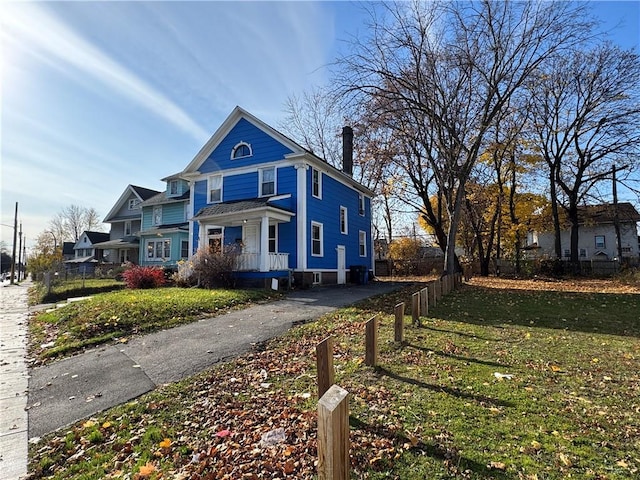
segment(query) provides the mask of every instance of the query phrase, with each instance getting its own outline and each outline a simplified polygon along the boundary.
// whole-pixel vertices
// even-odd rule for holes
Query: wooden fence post
[[[412,321],[414,326],[416,325],[420,326],[420,296],[419,292],[417,292],[412,295]]]
[[[394,309],[395,316],[394,329],[394,341],[402,343],[404,340],[404,320],[405,306],[404,302],[403,302],[396,305]]]
[[[420,310],[421,316],[427,316],[429,312],[428,290],[427,288],[423,288],[420,292]]]
[[[365,363],[366,365],[375,367],[377,363],[378,344],[378,320],[375,316],[365,323]]]
[[[434,306],[436,305],[435,288],[435,282],[430,282],[427,286],[429,293],[429,305]]]
[[[333,350],[333,337],[328,337],[316,346],[316,352],[317,373],[318,381],[318,398],[320,399],[325,393],[334,383]]]
[[[349,471],[349,421],[348,392],[334,383],[320,399],[318,403],[318,435],[317,439],[318,457],[318,479],[323,480],[348,480],[350,476]]]
[[[436,302],[439,302],[442,297],[442,285],[440,280],[436,280],[435,282],[434,280],[435,292]]]
[[[445,284],[445,290],[446,294],[449,294],[451,291],[451,277],[448,273],[444,278]]]

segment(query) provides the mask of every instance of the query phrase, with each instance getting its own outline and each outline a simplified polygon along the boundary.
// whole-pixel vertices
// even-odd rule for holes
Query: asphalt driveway
[[[293,292],[283,300],[254,306],[227,314],[132,339],[126,344],[99,347],[76,356],[30,370],[28,401],[29,438],[38,437],[153,390],[156,386],[180,380],[204,370],[221,361],[230,359],[247,351],[255,344],[283,334],[294,324],[313,320],[327,313],[370,297],[400,288],[401,284],[388,282],[372,282],[365,285],[349,285],[334,287],[323,287]]]

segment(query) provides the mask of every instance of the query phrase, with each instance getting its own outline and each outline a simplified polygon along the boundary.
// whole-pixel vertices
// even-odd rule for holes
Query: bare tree
[[[576,50],[571,56],[556,57],[537,73],[530,86],[534,100],[532,104],[536,139],[548,167],[555,234],[555,252],[558,259],[562,256],[560,237],[559,205],[565,210],[571,226],[570,248],[571,254],[570,261],[575,272],[579,270],[578,236],[579,232],[578,206],[598,183],[611,178],[611,164],[621,159],[631,160],[630,169],[638,167],[637,155],[640,151],[640,132],[637,127],[640,122],[640,58],[636,53],[605,43],[585,52]]]
[[[566,2],[494,2],[485,0],[481,2],[406,3],[382,4],[382,14],[374,8],[371,12],[371,27],[368,38],[354,41],[353,52],[339,60],[338,82],[345,94],[360,99],[381,98],[380,107],[394,109],[385,113],[403,112],[419,121],[426,120],[426,125],[435,135],[434,149],[427,158],[445,204],[448,221],[445,256],[445,270],[455,270],[455,240],[464,199],[465,185],[486,142],[486,133],[533,72],[551,55],[575,46],[589,34],[590,23],[586,21],[584,5]]]
[[[98,231],[102,230],[100,217],[95,208],[76,205],[69,205],[55,215],[50,222],[48,231],[52,234],[60,246],[65,241],[70,241],[77,242],[82,232],[91,230]]]
[[[339,169],[342,161],[341,152],[341,142],[340,133],[345,121],[339,105],[329,92],[321,88],[314,88],[305,92],[300,96],[290,96],[287,100],[285,106],[285,118],[279,127],[286,133],[296,140],[306,149]]]

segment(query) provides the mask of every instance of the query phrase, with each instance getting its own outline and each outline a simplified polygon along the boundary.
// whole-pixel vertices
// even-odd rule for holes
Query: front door
[[[336,248],[337,252],[337,284],[346,284],[346,255],[344,246],[339,246]]]
[[[243,246],[242,255],[245,268],[249,270],[258,270],[259,266],[259,252],[260,250],[259,245],[259,226],[248,224],[243,226]]]

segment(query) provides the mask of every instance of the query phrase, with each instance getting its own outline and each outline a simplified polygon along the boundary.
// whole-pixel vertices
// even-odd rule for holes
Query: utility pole
[[[21,269],[22,259],[22,223],[20,222],[19,238],[18,255],[18,266],[17,279],[19,283],[21,279],[21,275],[22,267]]]
[[[12,253],[11,273],[10,282],[12,286],[15,282],[14,276],[15,274],[16,252],[17,235],[18,229],[18,201],[15,205],[14,228]]]

